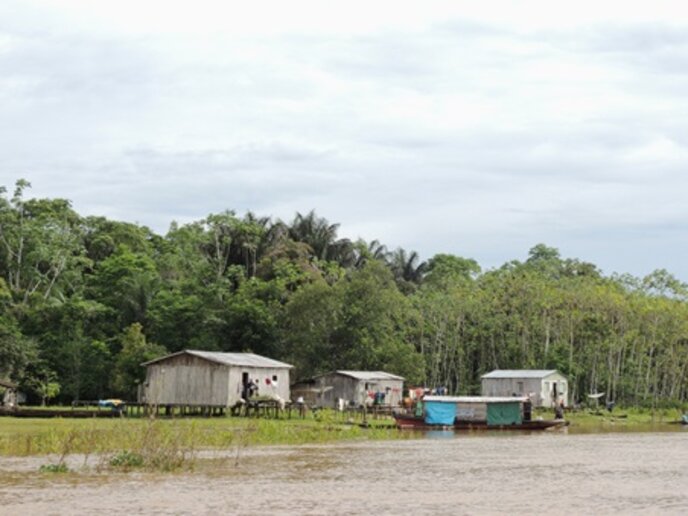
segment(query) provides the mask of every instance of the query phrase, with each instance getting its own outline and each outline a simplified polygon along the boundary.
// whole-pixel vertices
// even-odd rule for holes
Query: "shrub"
[[[122,450],[110,458],[109,462],[110,466],[118,468],[127,469],[142,467],[144,464],[144,458],[142,454],[126,450]]]
[[[64,462],[61,462],[53,464],[45,464],[40,466],[39,471],[43,473],[68,473],[69,469]]]

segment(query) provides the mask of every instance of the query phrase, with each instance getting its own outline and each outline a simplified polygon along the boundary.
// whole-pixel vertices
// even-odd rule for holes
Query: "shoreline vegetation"
[[[91,459],[96,462],[95,471],[152,471],[165,472],[194,469],[202,454],[210,452],[221,454],[238,465],[242,450],[266,446],[287,445],[328,444],[361,440],[389,440],[418,438],[421,434],[398,430],[390,417],[367,418],[364,426],[362,418],[339,414],[331,410],[322,410],[303,419],[234,418],[230,417],[204,418],[162,418],[74,419],[64,418],[42,419],[0,418],[0,457],[41,457],[47,461],[38,470],[44,473],[66,473],[75,470],[73,466],[69,467],[70,457],[81,456],[84,466]],[[587,409],[568,413],[566,417],[571,424],[567,431],[582,433],[617,431],[658,431],[669,430],[671,425],[680,419],[681,411],[677,409],[650,410],[634,408],[617,408],[612,413]],[[552,418],[550,411],[535,411],[534,417]]]
[[[18,179],[13,190],[0,184],[0,381],[16,385],[26,404],[69,404],[74,400],[137,399],[138,388],[145,379],[144,362],[185,349],[228,352],[251,352],[293,365],[290,383],[338,370],[385,371],[405,378],[406,384],[445,388],[450,392],[480,392],[482,375],[494,369],[556,369],[568,378],[570,402],[585,402],[588,395],[602,393],[619,405],[659,408],[679,407],[688,401],[688,286],[663,268],[641,277],[605,272],[592,263],[561,255],[558,249],[537,243],[524,258],[485,270],[474,258],[441,252],[424,261],[416,252],[400,248],[390,249],[377,240],[340,238],[338,225],[310,211],[287,221],[248,212],[242,216],[229,209],[186,224],[172,221],[166,234],[157,234],[145,226],[76,213],[68,199],[29,198],[30,182]],[[447,243],[450,252],[461,252],[460,243]]]
[[[404,437],[397,430],[391,418],[368,419],[364,426],[360,417],[355,418],[343,417],[330,410],[321,410],[315,415],[310,414],[304,419],[279,419],[222,417],[210,418],[147,418],[81,419],[59,418],[41,419],[0,417],[0,456],[21,456],[83,454],[104,454],[128,450],[149,451],[159,448],[172,448],[191,451],[210,448],[228,448],[271,445],[323,444],[346,440],[367,439],[391,439]]]

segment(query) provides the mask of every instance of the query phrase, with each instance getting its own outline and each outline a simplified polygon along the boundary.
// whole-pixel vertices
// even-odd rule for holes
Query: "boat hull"
[[[403,430],[480,430],[543,430],[560,427],[567,426],[569,422],[563,419],[551,420],[533,420],[519,424],[501,425],[489,425],[485,422],[475,421],[476,422],[462,421],[458,421],[451,425],[430,425],[425,423],[424,418],[408,415],[398,414],[394,416],[397,427]]]

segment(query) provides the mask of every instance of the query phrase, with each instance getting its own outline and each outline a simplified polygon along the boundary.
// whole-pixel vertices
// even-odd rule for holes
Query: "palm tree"
[[[398,248],[391,254],[389,264],[397,282],[404,282],[416,284],[420,284],[427,268],[427,262],[419,262],[419,255],[414,251],[408,253],[402,248]]]
[[[390,254],[386,247],[377,240],[374,240],[368,243],[361,239],[356,242],[354,246],[355,258],[355,262],[354,267],[358,269],[362,268],[367,263],[371,260],[378,260],[387,263],[389,259]]]
[[[235,252],[233,263],[240,263],[245,266],[247,275],[249,278],[255,275],[260,253],[265,251],[265,246],[260,244],[262,244],[268,231],[269,217],[256,217],[253,213],[248,211],[242,220],[237,223],[233,231],[233,239],[236,243]]]
[[[288,228],[288,235],[293,241],[306,243],[311,248],[313,257],[320,260],[334,261],[345,267],[350,267],[355,263],[354,247],[349,239],[337,239],[337,232],[340,224],[331,224],[324,218],[318,217],[312,209],[308,214],[304,215],[297,212],[293,222]]]

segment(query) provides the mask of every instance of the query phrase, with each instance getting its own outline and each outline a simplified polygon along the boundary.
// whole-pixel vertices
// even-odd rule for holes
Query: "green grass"
[[[137,468],[160,471],[169,471],[192,466],[200,449],[235,450],[257,445],[295,445],[366,439],[374,440],[412,438],[415,433],[398,431],[390,418],[369,419],[367,429],[359,426],[360,419],[353,421],[332,411],[321,411],[316,414],[311,413],[304,419],[232,418],[228,417],[155,419],[142,418],[90,419],[73,419],[65,418],[37,419],[0,417],[0,456],[56,455],[62,457],[54,467],[61,467],[65,457],[72,454],[97,455],[106,467],[125,471]],[[608,428],[640,431],[678,420],[681,414],[679,409],[651,410],[630,408],[615,408],[614,412],[585,410],[567,413],[566,417],[574,427],[584,432]],[[551,411],[536,411],[534,415],[549,419],[553,416]],[[47,465],[45,471],[54,466]]]
[[[0,418],[0,456],[21,456],[74,453],[93,454],[122,453],[137,453],[141,450],[151,450],[157,446],[161,449],[194,450],[201,448],[223,448],[241,446],[285,444],[323,443],[353,439],[388,439],[399,438],[400,434],[393,425],[391,419],[372,420],[368,429],[355,424],[349,424],[331,411],[321,411],[316,417],[310,416],[304,419],[214,418],[162,419],[151,420],[143,418],[87,419],[54,418],[48,419]]]
[[[630,407],[629,408],[619,407],[615,407],[611,413],[604,409],[595,410],[591,409],[587,409],[565,413],[565,418],[575,427],[595,428],[611,426],[625,426],[631,429],[636,428],[641,429],[652,426],[661,425],[678,421],[681,417],[682,411],[678,409],[661,409],[655,410]],[[541,415],[545,418],[552,418],[551,411],[547,412],[541,412],[537,411],[535,415]]]

